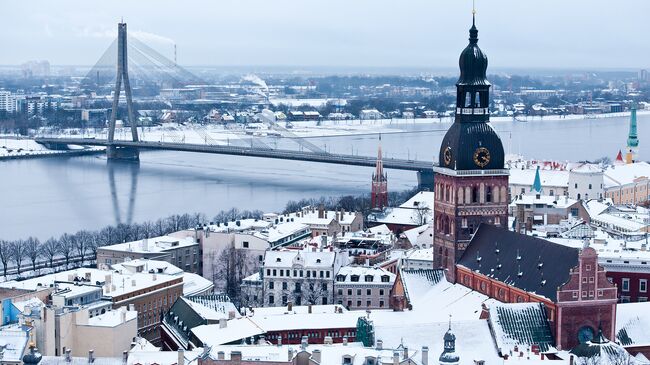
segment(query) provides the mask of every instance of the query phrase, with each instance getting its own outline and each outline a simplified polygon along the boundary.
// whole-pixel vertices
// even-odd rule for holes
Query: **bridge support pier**
[[[137,148],[127,147],[107,146],[106,151],[108,161],[109,160],[122,160],[135,161],[139,161],[139,151]]]
[[[432,169],[428,169],[426,170],[421,170],[417,172],[418,188],[420,191],[424,190],[429,191],[433,191],[434,183],[434,173]]]

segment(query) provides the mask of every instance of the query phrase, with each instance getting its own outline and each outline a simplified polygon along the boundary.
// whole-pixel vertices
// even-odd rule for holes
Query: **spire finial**
[[[448,329],[451,330],[451,324],[452,314],[449,314],[449,325]]]

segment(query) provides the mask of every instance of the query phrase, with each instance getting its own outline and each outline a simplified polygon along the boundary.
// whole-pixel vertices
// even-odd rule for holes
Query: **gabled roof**
[[[557,288],[568,281],[570,270],[578,264],[578,249],[561,245],[545,240],[513,232],[487,224],[481,224],[474,235],[458,264],[469,269],[531,293],[556,301],[557,295]]]
[[[498,303],[490,306],[489,311],[489,320],[498,351],[503,355],[514,349],[515,346],[522,349],[531,347],[533,345],[538,345],[541,352],[557,352],[554,348],[554,341],[550,325],[547,317],[546,308],[543,303]]]

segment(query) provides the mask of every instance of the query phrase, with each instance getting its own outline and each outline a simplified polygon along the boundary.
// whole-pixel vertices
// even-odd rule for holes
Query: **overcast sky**
[[[0,13],[0,65],[16,65],[28,60],[45,59],[56,65],[93,65],[115,37],[117,24],[122,16],[133,35],[172,59],[174,42],[178,45],[178,62],[182,65],[249,65],[419,67],[446,68],[457,64],[458,55],[467,42],[467,31],[471,24],[471,0],[126,0],[24,0],[2,2]],[[650,0],[477,0],[477,23],[481,47],[489,55],[491,68],[611,68],[616,69],[650,67],[650,44],[647,33]]]

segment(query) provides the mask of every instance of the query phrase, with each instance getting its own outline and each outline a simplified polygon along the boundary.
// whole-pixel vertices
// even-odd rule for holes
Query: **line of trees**
[[[82,230],[75,233],[65,233],[58,237],[52,237],[44,241],[34,237],[16,240],[0,240],[0,262],[3,268],[3,274],[6,279],[12,266],[18,276],[27,269],[35,271],[45,263],[44,267],[53,268],[63,265],[66,270],[73,261],[80,265],[87,260],[93,260],[99,247],[161,236],[207,223],[207,217],[201,213],[187,214],[173,215],[153,221],[148,221],[141,223],[110,225],[96,231]],[[219,212],[212,220],[218,222],[247,218],[261,218],[262,211],[243,211],[234,208]]]

